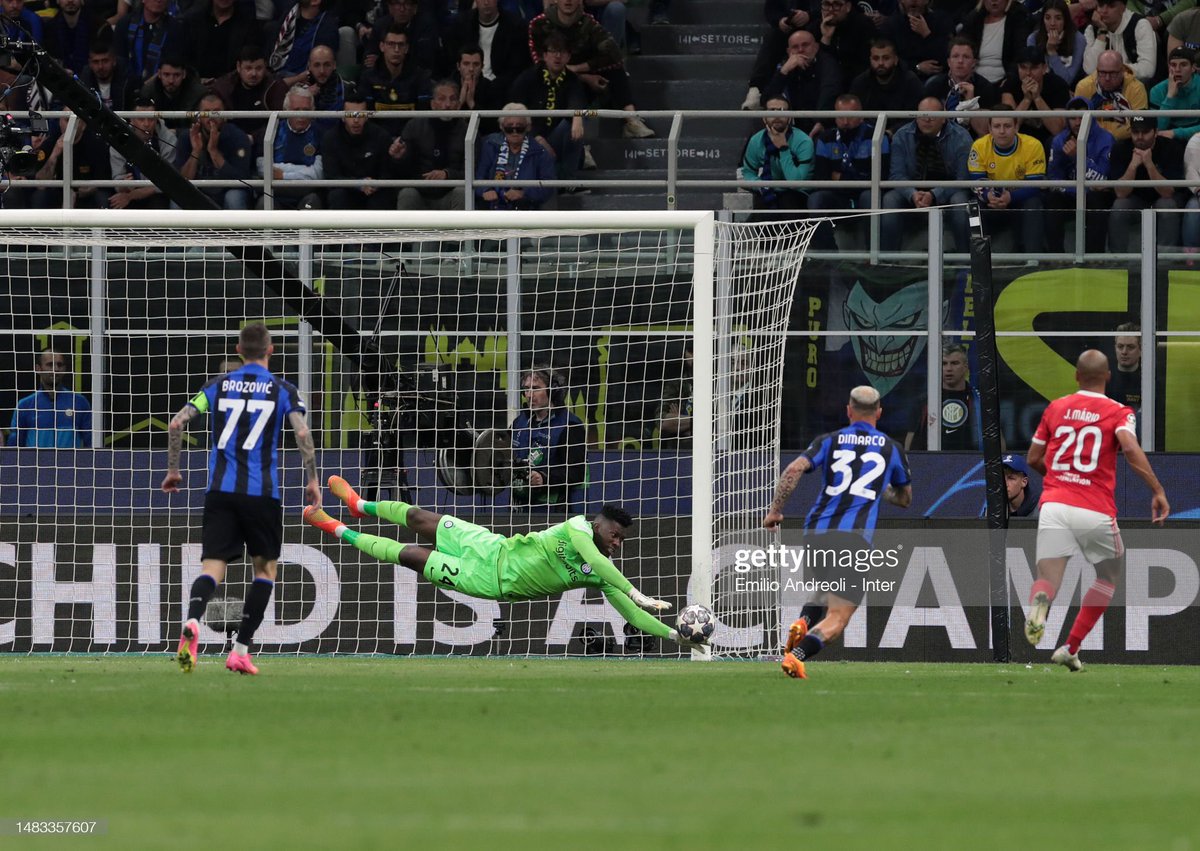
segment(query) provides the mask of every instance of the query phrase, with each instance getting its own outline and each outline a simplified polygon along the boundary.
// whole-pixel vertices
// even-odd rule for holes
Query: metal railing
[[[932,115],[953,119],[1002,117],[1082,117],[1074,180],[1038,180],[1039,189],[1074,189],[1074,251],[1040,255],[1081,261],[1085,255],[1086,189],[1136,186],[1198,189],[1186,180],[1087,180],[1087,140],[1094,122],[1139,116],[1195,119],[1200,124],[1200,112],[1185,110],[1145,110],[1103,113],[1065,109],[1043,111],[899,112],[833,111],[791,112],[716,110],[690,111],[638,111],[642,118],[671,118],[667,139],[664,176],[639,179],[493,180],[475,178],[476,149],[483,120],[517,113],[498,110],[437,112],[439,118],[467,118],[465,133],[465,174],[462,180],[365,179],[276,180],[268,167],[260,177],[242,180],[196,179],[196,185],[205,189],[244,187],[263,194],[263,209],[274,209],[274,188],[285,183],[288,189],[327,189],[343,187],[410,188],[463,188],[466,210],[475,208],[475,189],[500,186],[556,188],[579,187],[603,189],[662,189],[664,209],[676,209],[681,191],[705,189],[748,190],[763,188],[870,190],[871,206],[867,256],[875,263],[882,257],[922,257],[914,252],[881,253],[879,216],[906,212],[880,209],[885,191],[912,185],[910,181],[890,179],[882,173],[882,145],[888,121]],[[689,121],[707,119],[739,121],[779,114],[828,122],[838,117],[859,117],[874,121],[871,179],[863,181],[766,181],[741,179],[740,168],[731,168],[731,178],[680,178],[680,145]],[[62,188],[62,208],[72,207],[74,190],[82,188],[128,188],[154,185],[146,180],[77,180],[73,178],[74,140],[78,118],[69,112],[46,112],[46,118],[69,117],[62,161],[63,180],[21,180],[21,186],[32,188]],[[227,111],[207,113],[176,111],[155,112],[160,118],[192,120],[204,114],[231,120],[268,117],[261,152],[265,163],[273,162],[273,145],[280,121],[297,116],[313,119],[342,118],[346,111],[278,111]],[[580,115],[593,120],[622,120],[636,114],[621,110],[527,110],[519,115],[564,118]],[[946,180],[922,182],[928,188],[949,187],[976,190],[984,186],[1006,188],[1029,185],[1023,181]],[[380,111],[367,113],[373,120],[387,122],[433,116],[432,112]],[[821,210],[820,215],[863,214],[863,210]],[[1141,252],[1110,256],[1116,259],[1139,260]],[[145,113],[122,111],[117,114],[128,119]],[[747,137],[762,128],[745,129]]]

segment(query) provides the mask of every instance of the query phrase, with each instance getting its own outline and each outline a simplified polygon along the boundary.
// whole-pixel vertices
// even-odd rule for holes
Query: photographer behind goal
[[[568,410],[566,403],[567,390],[565,378],[550,365],[535,365],[522,375],[521,385],[523,408],[511,424],[513,453],[512,503],[514,507],[527,506],[567,506],[571,490],[584,484],[586,480],[587,435],[582,421]]]

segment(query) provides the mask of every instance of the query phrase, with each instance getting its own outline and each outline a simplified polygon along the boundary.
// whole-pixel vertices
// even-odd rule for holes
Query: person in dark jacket
[[[1116,181],[1182,180],[1184,176],[1183,146],[1177,139],[1159,136],[1156,119],[1138,115],[1130,120],[1130,138],[1114,142],[1108,172],[1109,179]],[[1137,186],[1114,187],[1115,200],[1109,217],[1108,250],[1116,253],[1138,249],[1138,225],[1141,210],[1171,211],[1185,208],[1191,190],[1184,188]],[[1157,215],[1158,244],[1164,246],[1180,246],[1181,223],[1178,215]]]
[[[436,24],[433,15],[419,15],[417,0],[389,0],[386,4],[387,14],[378,16],[363,39],[364,66],[372,67],[382,59],[380,44],[393,24],[403,26],[409,38],[408,60],[431,74],[438,70],[441,60],[441,47]]]
[[[1028,464],[1023,455],[1011,453],[1002,456],[1002,466],[1004,477],[1007,505],[1007,516],[1012,517],[1036,517],[1038,513],[1038,505],[1042,489],[1031,477]],[[980,510],[980,517],[987,517],[986,498]]]
[[[44,45],[49,53],[59,60],[68,69],[80,74],[87,68],[91,43],[96,32],[89,10],[84,7],[83,0],[57,0],[58,14],[46,22],[44,29]]]
[[[153,78],[142,86],[138,96],[153,100],[160,111],[192,111],[206,91],[188,68],[184,59],[176,54],[163,57]],[[190,123],[187,117],[166,120],[167,126],[185,136]]]
[[[401,136],[394,140],[389,150],[398,179],[446,180],[462,180],[465,175],[465,143],[466,119],[423,115],[406,123]],[[460,210],[466,207],[463,187],[425,187],[405,187],[399,191],[397,205],[401,210]],[[458,110],[458,84],[447,80],[433,84],[432,112],[441,112]]]
[[[871,42],[869,61],[871,67],[854,79],[850,86],[850,92],[858,97],[863,111],[910,111],[915,109],[924,95],[924,85],[917,75],[901,64],[895,44],[886,38],[878,37]],[[889,118],[887,130],[892,133],[904,122],[903,118]]]
[[[137,92],[132,89],[132,82],[124,70],[117,62],[110,37],[97,36],[90,47],[87,66],[79,75],[80,82],[95,93],[100,102],[114,111],[121,111],[129,108],[128,104],[135,99]]]
[[[409,58],[410,40],[405,27],[398,23],[393,23],[384,34],[380,43],[382,57],[370,68],[366,68],[359,78],[358,87],[361,93],[367,97],[371,108],[378,111],[427,109],[431,95],[431,84],[430,73]]]
[[[585,483],[587,442],[584,425],[566,406],[566,381],[559,372],[547,365],[536,365],[523,376],[521,385],[524,407],[512,423],[514,474],[512,488],[512,505],[538,506],[561,505],[567,503],[572,489]]]
[[[814,3],[814,12],[820,12],[809,20],[808,29],[819,41],[822,51],[829,53],[839,63],[844,79],[852,79],[868,68],[868,51],[871,40],[875,34],[875,26],[852,0],[820,0],[819,4]]]
[[[305,80],[308,72],[308,61],[313,48],[317,46],[324,46],[336,51],[339,44],[339,18],[335,11],[326,7],[325,0],[297,0],[268,31],[271,47],[268,59],[268,67],[289,87]]]
[[[481,75],[500,95],[501,102],[517,76],[532,64],[528,43],[528,27],[524,21],[512,13],[499,9],[496,0],[479,0],[469,12],[464,12],[451,38],[452,46],[448,52],[458,62],[464,49],[476,45],[481,47],[482,70]]]
[[[546,8],[545,13],[532,20],[529,26],[529,50],[534,63],[541,61],[549,33],[556,31],[561,32],[566,39],[573,63],[570,67],[598,96],[602,96],[609,106],[629,112],[636,112],[630,78],[624,66],[621,50],[596,19],[584,13],[582,0],[558,0]],[[628,138],[652,138],[656,133],[639,117],[632,115],[624,120],[623,137]]]
[[[747,110],[758,110],[763,108],[766,89],[775,70],[786,53],[789,38],[796,31],[807,28],[811,18],[808,0],[765,0],[763,10],[767,25],[749,76],[749,90],[740,108]]]
[[[198,105],[199,113],[187,132],[179,134],[176,165],[183,177],[189,180],[217,179],[224,180],[249,180],[252,176],[254,154],[250,137],[239,128],[223,119],[205,113],[218,112],[226,108],[220,97],[209,93],[201,99]],[[205,188],[201,190],[225,209],[232,210],[250,209],[252,192],[247,186]]]
[[[261,46],[262,34],[253,6],[233,0],[210,0],[194,7],[183,19],[183,26],[187,36],[187,54],[190,65],[202,82],[207,85],[213,80],[234,70],[242,49],[249,45]]]
[[[929,10],[929,0],[900,0],[899,6],[895,12],[886,18],[880,29],[881,35],[895,43],[900,60],[924,80],[942,72],[948,51],[948,43],[953,27],[947,18],[939,11]]]
[[[823,181],[869,181],[871,176],[873,124],[855,116],[835,118],[835,126],[824,130],[816,140],[813,179]],[[834,189],[821,189],[811,192],[808,205],[810,210],[871,210],[870,188],[849,188],[844,190]],[[837,245],[833,233],[834,226],[849,226],[845,223],[823,222],[814,236],[813,247],[819,250],[837,250]],[[836,99],[835,108],[840,111],[850,112],[863,110],[863,106],[855,94],[845,94]],[[887,172],[890,144],[886,135],[881,139],[882,174]]]
[[[1033,23],[1024,5],[1018,0],[982,0],[979,6],[964,18],[960,31],[961,35],[971,39],[980,48],[977,58],[979,73],[996,86],[1000,86],[1008,70],[1016,66],[1017,52],[1026,45]],[[1002,27],[1000,38],[985,38],[985,29],[990,36],[993,27]]]
[[[108,144],[96,132],[89,132],[84,120],[78,118],[74,129],[72,179],[78,181],[111,179]],[[35,177],[40,180],[62,180],[64,176],[64,155],[69,117],[63,117],[57,121],[57,139]],[[72,189],[73,200],[71,207],[79,209],[102,209],[108,207],[108,198],[113,190],[107,188],[78,186]],[[32,207],[46,209],[61,208],[63,204],[63,189],[59,187],[44,187],[34,190]]]
[[[541,62],[519,75],[511,90],[511,101],[525,103],[531,110],[545,110],[561,109],[584,110],[588,105],[588,94],[585,86],[569,68],[570,54],[564,36],[553,32],[547,39],[546,48]],[[584,123],[580,114],[567,118],[534,118],[532,124],[532,133],[549,145],[557,160],[557,173],[562,180],[576,176],[583,154]]]
[[[267,110],[281,109],[288,87],[268,71],[265,54],[259,45],[252,44],[244,46],[239,53],[234,70],[215,79],[210,87],[227,104],[230,111],[254,111],[263,113],[262,118],[246,118],[232,119],[233,123],[256,140],[261,140],[267,121]]]
[[[800,112],[815,110],[832,110],[837,96],[843,93],[843,76],[839,64],[822,49],[814,36],[806,30],[798,30],[788,38],[786,58],[777,68],[764,93],[766,101],[777,95],[784,96],[792,110]],[[820,124],[809,118],[801,118],[795,123],[798,130],[815,135],[822,129]]]
[[[1083,112],[1090,108],[1089,100],[1076,96],[1067,102],[1066,108],[1081,111],[1078,117],[1069,117],[1066,128],[1052,138],[1047,169],[1047,180],[1074,180],[1077,175],[1077,152]],[[1085,247],[1089,254],[1105,252],[1108,210],[1113,206],[1113,190],[1089,186],[1085,191]],[[1052,252],[1064,251],[1065,221],[1074,219],[1077,194],[1075,188],[1054,189],[1046,193],[1046,221],[1048,250]],[[1110,160],[1115,140],[1112,133],[1095,123],[1089,130],[1086,143],[1085,180],[1108,180]]]
[[[315,101],[315,111],[341,111],[344,107],[347,84],[337,71],[336,58],[333,50],[323,45],[313,48],[310,54],[307,75],[300,80],[300,84],[308,86],[313,93]],[[317,124],[324,132],[340,125],[340,118],[336,117],[316,119]]]
[[[130,77],[139,85],[153,79],[164,56],[177,54],[185,48],[185,34],[177,19],[169,13],[166,0],[143,0],[141,8],[121,18],[114,28],[114,47],[119,60]]]
[[[393,140],[387,131],[368,120],[366,96],[354,89],[346,91],[344,108],[349,112],[343,119],[341,124],[328,131],[323,138],[321,145],[326,180],[351,180],[390,179],[395,176],[389,149]],[[330,209],[378,210],[396,209],[396,190],[365,185],[329,189],[328,204]]]

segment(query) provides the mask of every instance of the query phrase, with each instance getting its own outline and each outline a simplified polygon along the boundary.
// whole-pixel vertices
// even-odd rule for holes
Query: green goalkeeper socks
[[[367,514],[378,517],[399,525],[407,527],[407,514],[412,506],[407,503],[398,501],[381,501],[377,502],[364,502],[361,509]]]
[[[400,554],[407,545],[391,539],[359,532],[348,529],[342,534],[342,540],[353,545],[357,549],[381,561],[399,564]],[[395,505],[398,503],[383,503],[389,505]],[[374,505],[372,502],[366,505]]]

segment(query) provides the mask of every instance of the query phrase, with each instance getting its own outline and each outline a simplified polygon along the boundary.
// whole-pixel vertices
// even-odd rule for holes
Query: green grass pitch
[[[501,659],[260,658],[261,677],[227,674],[219,658],[205,657],[194,675],[184,675],[165,657],[0,657],[0,819],[107,819],[105,837],[0,837],[3,848],[221,849],[226,848],[626,848],[985,849],[1040,848],[1200,849],[1200,737],[1196,730],[1200,668],[1093,666],[1079,675],[1045,665],[921,665],[814,662],[807,682],[786,679],[775,664]]]

